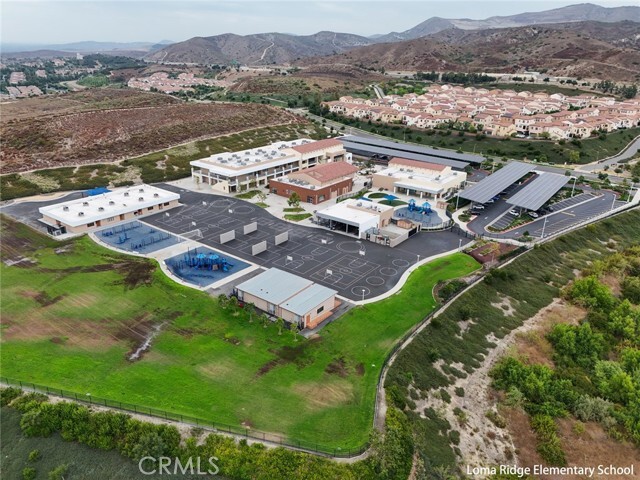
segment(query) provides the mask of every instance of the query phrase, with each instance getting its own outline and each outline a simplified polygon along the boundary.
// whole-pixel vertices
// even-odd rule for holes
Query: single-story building
[[[252,303],[257,308],[271,315],[279,317],[290,323],[296,323],[300,329],[314,328],[321,322],[330,316],[336,306],[336,291],[315,283],[309,280],[276,268],[272,268],[236,286],[235,292],[239,300],[245,303]]]
[[[418,196],[422,198],[440,199],[449,195],[463,187],[467,177],[466,171],[454,171],[448,166],[395,157],[389,161],[389,168],[383,170],[374,174],[372,180],[372,185],[374,189],[382,188],[392,192]]]
[[[316,212],[318,223],[332,229],[344,230],[345,232],[354,234],[359,238],[365,238],[368,230],[385,228],[391,221],[394,208],[391,206],[359,199],[348,199],[324,209]]]
[[[285,177],[274,178],[269,181],[269,188],[271,192],[281,196],[288,197],[294,192],[298,194],[301,200],[308,203],[317,204],[347,193],[353,189],[353,180],[358,168],[351,164],[343,161],[339,162],[325,163],[289,174]]]
[[[48,233],[54,236],[65,234],[81,234],[97,228],[109,226],[172,208],[179,205],[179,194],[148,185],[144,184],[133,187],[123,188],[101,194],[54,204],[38,208],[43,217],[39,220],[47,226]]]

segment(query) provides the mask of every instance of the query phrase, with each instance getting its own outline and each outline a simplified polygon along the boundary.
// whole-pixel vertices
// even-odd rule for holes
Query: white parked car
[[[519,211],[518,213],[515,209],[513,209],[508,212],[509,214],[518,216],[519,215]]]
[[[533,218],[537,218],[540,216],[537,213],[532,211],[533,212],[528,212],[528,215]]]

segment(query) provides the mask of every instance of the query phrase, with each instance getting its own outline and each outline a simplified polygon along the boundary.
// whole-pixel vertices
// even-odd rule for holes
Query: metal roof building
[[[356,142],[346,139],[349,137],[338,137],[348,152],[358,155],[365,156],[371,156],[376,155],[380,157],[387,157],[390,159],[395,157],[448,166],[458,170],[464,170],[469,164],[468,162],[449,158],[445,156],[438,157],[428,154],[405,150],[397,148],[398,144],[384,141],[390,146],[382,146]]]
[[[485,178],[476,184],[460,192],[460,197],[478,203],[485,203],[527,174],[534,170],[535,166],[520,162],[511,162],[491,175]]]
[[[480,155],[460,153],[450,150],[443,150],[412,144],[402,142],[398,142],[377,138],[366,137],[354,135],[345,135],[347,136],[337,137],[337,140],[354,144],[358,144],[378,147],[392,149],[401,152],[405,152],[426,155],[431,157],[447,159],[468,163],[481,163],[485,159]],[[403,154],[399,154],[400,157],[409,158]]]
[[[506,202],[515,206],[534,211],[541,207],[557,192],[569,181],[571,177],[557,174],[543,172],[536,178],[510,198]]]
[[[236,286],[235,290],[239,300],[248,303],[253,303],[257,308],[274,316],[280,317],[289,322],[297,325],[301,328],[314,328],[331,314],[336,305],[336,291],[293,274],[276,268],[272,268]]]

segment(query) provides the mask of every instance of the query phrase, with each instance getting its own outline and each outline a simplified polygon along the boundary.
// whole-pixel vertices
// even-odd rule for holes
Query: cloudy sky
[[[164,39],[179,41],[196,36],[209,36],[229,32],[240,34],[271,32],[310,34],[323,30],[328,30],[366,35],[405,30],[432,16],[480,19],[495,15],[507,15],[529,11],[540,11],[580,3],[585,0],[564,1],[548,0],[525,1],[521,0],[446,0],[382,1],[378,0],[308,1],[297,0],[281,1],[254,0],[216,1],[89,1],[85,0],[61,1],[2,0],[0,8],[2,43],[39,44],[51,44],[90,40],[101,41],[159,41]],[[637,0],[601,0],[593,2],[603,6],[634,5]]]

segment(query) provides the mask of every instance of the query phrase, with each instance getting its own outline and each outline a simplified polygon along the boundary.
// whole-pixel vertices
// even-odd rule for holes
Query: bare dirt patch
[[[343,378],[348,376],[347,364],[343,358],[337,358],[327,365],[325,369],[325,373],[332,375],[336,375]]]
[[[300,369],[311,361],[308,354],[308,348],[314,344],[322,341],[322,337],[318,336],[314,336],[306,341],[295,346],[285,346],[275,349],[270,349],[269,351],[277,356],[276,357],[263,365],[255,375],[259,377],[266,374],[275,367],[292,363],[296,364]]]
[[[620,279],[616,275],[612,274],[608,274],[600,277],[600,282],[604,284],[611,289],[612,293],[616,296],[619,297],[621,293],[621,288]]]
[[[260,104],[237,104],[229,103],[199,104],[178,102],[159,106],[112,107],[90,110],[74,110],[43,116],[33,115],[0,124],[0,134],[4,139],[2,157],[2,173],[20,172],[42,168],[105,162],[110,162],[132,157],[190,141],[224,135],[251,128],[296,123],[301,123],[301,119],[284,110]],[[72,95],[87,95],[83,91]]]

